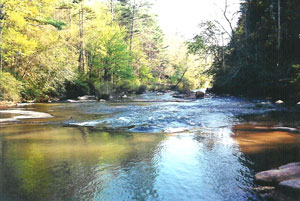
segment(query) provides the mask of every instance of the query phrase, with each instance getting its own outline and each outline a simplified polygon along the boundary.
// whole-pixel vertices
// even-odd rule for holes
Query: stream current
[[[53,200],[57,201],[76,200],[110,201],[129,200],[202,201],[264,200],[253,190],[257,185],[254,180],[254,174],[259,171],[276,167],[283,164],[299,160],[298,134],[283,132],[258,132],[240,131],[236,128],[245,125],[249,128],[259,125],[294,126],[298,125],[298,113],[290,115],[285,109],[279,109],[275,106],[261,108],[257,106],[258,101],[231,97],[213,97],[192,101],[182,101],[172,98],[169,93],[159,96],[152,92],[124,100],[108,102],[38,104],[24,106],[18,110],[43,112],[51,114],[54,118],[42,119],[22,119],[17,122],[0,123],[0,200],[17,201]],[[12,115],[0,114],[0,118],[14,117]]]

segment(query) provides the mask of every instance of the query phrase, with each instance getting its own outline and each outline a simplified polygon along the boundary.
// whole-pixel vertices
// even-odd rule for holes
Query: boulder
[[[286,132],[299,133],[299,130],[297,128],[283,127],[273,127],[272,129],[275,131],[281,131]]]
[[[292,162],[294,163],[289,163],[285,165],[279,167],[278,169],[283,169],[291,167],[300,166],[300,162]]]
[[[285,103],[281,100],[279,100],[274,103],[276,104],[281,104]]]
[[[276,188],[273,186],[258,186],[260,187],[256,187],[252,189],[257,192],[262,194],[267,193],[269,193],[275,190]]]
[[[255,176],[256,181],[263,183],[276,185],[283,181],[295,179],[300,179],[300,167],[299,163],[292,163],[282,166],[278,169],[270,170],[257,173]]]
[[[203,98],[205,95],[206,94],[202,91],[197,91],[195,94],[196,98]]]
[[[96,100],[97,99],[96,96],[90,95],[86,95],[84,96],[78,97],[78,100]]]
[[[180,94],[173,94],[172,97],[175,98],[185,98],[187,96]]]
[[[278,187],[283,190],[298,192],[300,192],[300,177],[299,179],[295,179],[283,181],[279,183]]]

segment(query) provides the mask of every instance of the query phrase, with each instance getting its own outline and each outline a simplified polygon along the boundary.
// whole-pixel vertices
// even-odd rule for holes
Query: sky
[[[160,26],[164,32],[169,35],[174,35],[182,37],[184,39],[190,39],[199,32],[198,26],[202,21],[207,20],[216,20],[219,22],[230,32],[229,24],[224,20],[223,13],[225,6],[225,0],[148,0],[149,2],[153,2],[153,12],[158,15],[158,21]],[[239,4],[241,0],[227,0],[228,4],[228,15],[230,19],[235,12],[239,11]],[[235,25],[237,20],[237,16],[234,17],[233,24]],[[107,2],[109,0],[87,0],[90,1],[102,1]],[[143,0],[135,0],[138,2]]]
[[[225,5],[225,0],[154,0],[154,5],[153,10],[158,16],[158,20],[161,27],[165,33],[170,34],[174,34],[182,36],[186,39],[190,39],[197,33],[198,29],[198,25],[203,21],[208,19],[213,20],[217,20],[225,26],[228,31],[229,27],[223,16],[223,12]],[[240,0],[228,0],[229,9],[228,10],[228,14],[231,18],[233,14],[239,10],[239,4]],[[233,23],[236,24],[236,16]]]

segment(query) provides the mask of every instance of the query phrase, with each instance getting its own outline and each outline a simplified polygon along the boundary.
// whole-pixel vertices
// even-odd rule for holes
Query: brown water
[[[258,171],[276,167],[289,162],[299,161],[299,147],[297,142],[300,135],[286,132],[253,132],[248,130],[257,125],[281,125],[287,123],[267,115],[269,111],[255,108],[255,102],[232,98],[220,98],[216,97],[187,103],[134,103],[130,102],[112,103],[50,104],[41,104],[26,106],[24,110],[31,110],[50,113],[55,118],[34,120],[29,119],[16,123],[0,124],[0,200],[10,201],[59,200],[201,200],[262,200],[252,188],[257,185],[253,180],[253,175]],[[139,98],[169,100],[169,94],[158,98],[152,94],[147,94]],[[289,120],[289,124],[297,125],[297,120]],[[258,117],[264,121],[255,122]],[[240,129],[247,127],[247,131]],[[245,116],[251,113],[251,117]],[[171,131],[180,131],[175,133]]]

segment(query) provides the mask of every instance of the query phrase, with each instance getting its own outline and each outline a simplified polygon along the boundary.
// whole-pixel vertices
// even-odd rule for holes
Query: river
[[[0,200],[13,201],[56,200],[54,201],[79,200],[107,201],[130,200],[194,201],[199,200],[203,201],[262,200],[253,188],[257,186],[253,178],[256,172],[276,167],[289,162],[299,161],[299,134],[280,131],[268,132],[255,132],[250,129],[256,126],[299,126],[299,115],[282,107],[258,107],[259,100],[249,100],[240,98],[215,96],[193,101],[182,101],[172,98],[169,93],[159,96],[154,93],[148,93],[131,99],[108,102],[70,103],[37,104],[22,106],[19,110],[43,112],[51,114],[54,118],[40,119],[23,119],[17,122],[0,123]],[[0,114],[0,118],[12,118],[15,114]]]

